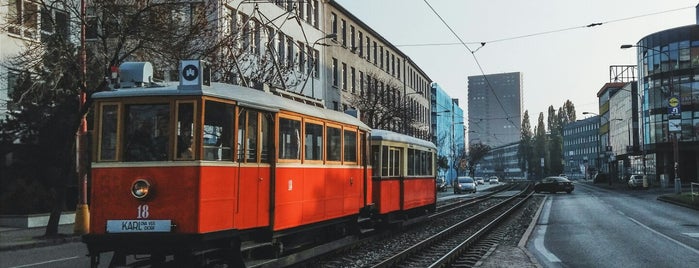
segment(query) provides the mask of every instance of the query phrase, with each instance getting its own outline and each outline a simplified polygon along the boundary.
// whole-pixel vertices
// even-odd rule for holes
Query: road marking
[[[18,266],[10,267],[13,268],[19,268],[37,266],[51,263],[64,261],[74,259],[80,258],[80,256],[72,256],[74,257],[70,257],[58,259],[42,262],[37,263],[29,264]]]
[[[547,231],[547,226],[550,214],[552,199],[548,197],[544,206],[544,210],[540,219],[540,224],[539,229],[537,232],[537,236],[534,241],[534,247],[546,260],[551,263],[558,262],[562,261],[554,254],[547,249],[544,244],[546,231]]]
[[[653,229],[648,226],[647,226],[635,219],[630,217],[626,216],[627,218],[642,227],[670,241],[695,253],[695,254],[699,254],[699,250],[698,250],[672,238]]]
[[[699,233],[683,233],[683,234],[693,238],[699,238]]]

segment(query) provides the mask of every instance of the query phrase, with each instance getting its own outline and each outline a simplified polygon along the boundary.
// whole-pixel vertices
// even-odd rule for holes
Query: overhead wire
[[[558,29],[540,32],[509,37],[491,40],[489,41],[478,41],[464,42],[467,44],[475,45],[479,44],[482,46],[472,52],[472,53],[489,43],[494,43],[538,36],[567,31],[588,28],[629,20],[645,17],[668,13],[684,10],[684,9],[695,8],[693,5],[688,7],[684,7],[667,10],[639,15],[628,17],[600,22],[591,23],[584,25],[577,26]],[[397,44],[396,47],[408,47],[431,46],[445,46],[462,45],[462,42],[454,42],[450,43],[434,43],[412,44]]]
[[[470,49],[469,47],[461,38],[433,7],[427,0],[423,0],[432,11],[442,22],[448,29],[459,41],[465,48],[469,51],[488,86],[488,88],[491,92],[495,98],[498,104],[502,110],[508,118],[506,120],[516,128],[514,129],[520,130],[520,126],[512,121],[510,116],[499,97],[495,93],[493,88],[483,68],[475,54],[475,51]]]

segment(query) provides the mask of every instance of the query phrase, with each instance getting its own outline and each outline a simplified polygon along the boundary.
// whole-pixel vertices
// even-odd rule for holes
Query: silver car
[[[643,177],[645,176],[638,174],[634,175],[631,175],[628,180],[628,187],[632,189],[634,188],[638,188],[643,187]]]
[[[468,192],[471,193],[475,193],[476,191],[476,183],[474,179],[468,176],[461,176],[463,177],[458,177],[454,184],[454,194],[464,193]]]

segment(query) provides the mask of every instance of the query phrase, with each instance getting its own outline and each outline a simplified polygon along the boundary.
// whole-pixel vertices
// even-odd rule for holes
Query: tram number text
[[[147,219],[149,216],[149,206],[147,205],[139,205],[137,209],[137,218],[140,219]]]

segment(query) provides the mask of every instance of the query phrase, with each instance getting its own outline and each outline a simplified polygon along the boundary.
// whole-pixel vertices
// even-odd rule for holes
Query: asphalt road
[[[699,267],[699,211],[677,206],[656,200],[657,194],[647,192],[642,190],[612,191],[577,183],[573,194],[549,194],[535,228],[527,244],[527,248],[544,267]]]

